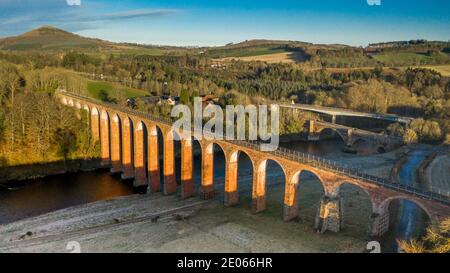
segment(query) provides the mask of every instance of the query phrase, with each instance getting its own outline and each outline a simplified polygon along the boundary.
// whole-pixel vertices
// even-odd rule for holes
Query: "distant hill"
[[[73,50],[91,53],[122,53],[140,55],[165,56],[182,56],[186,54],[203,54],[218,61],[228,62],[233,60],[252,61],[259,61],[271,63],[284,62],[304,62],[310,60],[315,67],[332,68],[373,67],[377,65],[392,66],[392,67],[405,66],[441,65],[450,64],[450,44],[446,42],[419,40],[393,42],[372,44],[365,48],[336,44],[313,44],[309,42],[260,39],[248,40],[242,42],[213,47],[185,47],[146,45],[129,43],[116,43],[82,36],[50,26],[44,26],[14,37],[0,39],[0,50],[50,52],[64,52]]]
[[[114,43],[103,41],[98,39],[86,38],[60,29],[49,26],[45,26],[18,36],[0,39],[0,49],[9,50],[55,50],[78,49],[110,49],[114,48]]]
[[[116,43],[98,39],[85,37],[63,30],[50,26],[44,26],[17,36],[0,39],[0,50],[29,51],[67,51],[71,50],[84,51],[102,51],[128,53],[139,54],[157,55],[176,54],[180,54],[185,49],[174,47],[163,47],[147,45],[143,45],[124,43]]]

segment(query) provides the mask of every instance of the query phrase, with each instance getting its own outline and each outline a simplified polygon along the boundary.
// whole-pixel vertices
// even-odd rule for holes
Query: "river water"
[[[418,238],[422,236],[426,227],[429,222],[429,220],[426,214],[419,206],[412,202],[405,200],[397,200],[392,202],[389,209],[392,224],[388,233],[383,238],[383,242],[382,244],[384,252],[397,252],[399,251],[397,240],[401,240],[408,241],[414,238]],[[399,172],[399,179],[401,184],[418,187],[421,187],[417,182],[416,175],[416,171],[419,167],[421,163],[431,152],[430,150],[425,150],[419,149],[410,153],[406,162],[402,166]]]
[[[39,179],[25,181],[12,185],[18,190],[10,190],[0,187],[0,225],[43,214],[72,206],[134,194],[132,183],[121,181],[118,176],[111,175],[107,170],[90,172],[60,175]],[[396,239],[407,239],[417,236],[417,232],[423,227],[423,213],[412,203],[404,201],[393,204],[394,212],[396,219],[390,231],[383,239],[383,249],[387,252],[397,252]],[[344,146],[341,140],[325,140],[317,143],[297,142],[284,143],[280,145],[288,148],[317,155],[324,156],[341,152]],[[413,171],[428,153],[424,151],[420,151],[412,154],[410,158],[400,171],[400,180],[406,184],[414,183]],[[239,181],[246,181],[246,186],[251,191],[252,166],[249,159],[245,157],[239,159]],[[215,177],[218,184],[223,183],[225,172],[225,161],[222,153],[216,153],[214,165]],[[201,181],[201,157],[196,156],[194,160],[194,178],[198,189]],[[268,169],[268,176],[278,177],[283,172],[272,162]],[[177,159],[178,175],[180,163]]]

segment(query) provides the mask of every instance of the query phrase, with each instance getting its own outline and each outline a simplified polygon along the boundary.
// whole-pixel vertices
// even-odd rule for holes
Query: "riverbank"
[[[343,231],[336,233],[317,234],[313,227],[315,218],[324,191],[317,180],[310,178],[302,180],[299,197],[300,219],[287,223],[282,220],[284,189],[283,179],[277,176],[270,176],[267,180],[267,210],[257,215],[251,214],[251,177],[240,180],[240,204],[236,207],[228,208],[223,205],[223,181],[217,181],[216,189],[219,194],[215,201],[179,212],[165,213],[174,209],[203,202],[197,197],[182,201],[178,196],[164,196],[159,193],[146,195],[133,195],[69,208],[5,225],[0,227],[0,252],[66,252],[66,244],[70,241],[80,242],[83,252],[361,252],[365,250],[369,218],[372,212],[370,200],[360,188],[346,185],[340,191],[343,201],[345,227]],[[362,168],[373,174],[384,177],[388,176],[393,163],[398,157],[398,151],[381,155],[368,157],[342,154],[330,155],[332,159],[343,160],[352,166]]]
[[[358,238],[361,234],[348,229],[340,233],[317,234],[309,221],[284,223],[281,216],[282,210],[277,206],[269,206],[266,212],[256,215],[250,214],[250,199],[244,198],[238,207],[228,208],[214,201],[206,203],[197,198],[181,200],[175,196],[155,195],[135,195],[66,209],[28,220],[17,222],[0,228],[0,252],[66,252],[66,246],[69,241],[79,242],[82,252],[228,252],[236,253],[243,252],[249,253],[254,252],[363,252],[365,247],[365,238]],[[180,211],[176,210],[181,207],[187,207]],[[268,202],[273,203],[272,197]]]
[[[427,185],[429,185],[429,188],[436,192],[446,193],[450,192],[450,155],[447,151],[447,154],[438,154],[428,165],[424,172],[423,177]]]
[[[42,178],[46,177],[51,176],[69,173],[84,172],[90,171],[97,170],[102,168],[100,159],[92,159],[86,160],[81,159],[77,160],[69,160],[65,162],[61,161],[38,164],[0,167],[0,184],[7,185],[13,185],[18,182],[30,179]]]

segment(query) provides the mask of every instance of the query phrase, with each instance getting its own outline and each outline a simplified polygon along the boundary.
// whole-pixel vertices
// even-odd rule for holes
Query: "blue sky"
[[[188,1],[176,0],[167,1],[155,0],[117,0],[113,1],[105,0],[0,0],[0,37],[16,35],[43,25],[53,25],[86,36],[120,42],[124,41],[140,43],[178,45],[219,45],[251,39],[276,39],[306,41],[316,43],[338,43],[354,45],[366,45],[372,42],[415,39],[422,38],[430,40],[450,40],[450,1],[446,0],[319,0],[272,1],[262,0],[257,1],[243,0],[192,0]],[[368,1],[376,2],[380,1],[382,5],[368,5]]]

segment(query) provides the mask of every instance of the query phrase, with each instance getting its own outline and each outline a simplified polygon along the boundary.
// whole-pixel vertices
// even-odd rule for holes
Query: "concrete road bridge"
[[[408,117],[404,117],[396,115],[390,114],[372,113],[353,111],[348,109],[327,107],[319,106],[304,104],[280,104],[281,108],[289,109],[306,111],[331,116],[332,123],[336,123],[337,116],[358,117],[372,118],[373,119],[382,120],[395,123],[405,124],[409,124],[413,119]]]
[[[356,143],[362,142],[366,142],[377,151],[381,153],[392,150],[399,147],[404,144],[402,138],[383,134],[380,134],[364,130],[358,129],[336,124],[320,121],[309,120],[308,125],[308,141],[316,141],[320,140],[321,133],[325,130],[329,129],[335,132],[343,141],[347,147],[354,147]]]
[[[324,189],[324,193],[315,226],[320,232],[331,231],[338,232],[343,226],[343,213],[340,194],[341,187],[346,184],[351,184],[360,188],[367,194],[372,206],[372,212],[369,228],[370,236],[380,236],[389,229],[389,205],[393,200],[406,199],[420,206],[427,214],[434,224],[441,218],[450,216],[450,200],[448,196],[438,194],[399,184],[346,167],[338,163],[312,155],[281,148],[272,152],[261,151],[259,142],[213,140],[198,140],[202,151],[201,195],[205,200],[214,197],[214,146],[223,149],[226,163],[224,192],[225,205],[233,206],[239,203],[238,188],[238,163],[241,155],[245,154],[250,158],[253,168],[252,193],[252,213],[259,213],[266,209],[266,170],[269,160],[277,163],[284,172],[285,184],[284,204],[283,217],[286,222],[299,217],[299,193],[300,175],[304,172],[311,173],[319,179]],[[196,191],[193,179],[193,137],[181,140],[181,181],[177,182],[175,176],[174,133],[171,120],[136,111],[113,104],[105,103],[74,94],[59,91],[55,94],[63,104],[78,109],[80,115],[86,115],[89,121],[93,139],[100,143],[102,164],[106,167],[110,167],[112,173],[121,173],[123,178],[134,179],[134,186],[147,187],[150,193],[162,191],[166,194],[180,193],[181,198],[188,198],[194,195]],[[159,138],[163,142],[161,154],[163,159],[163,166],[160,166]],[[160,172],[162,172],[163,181],[160,181]]]

